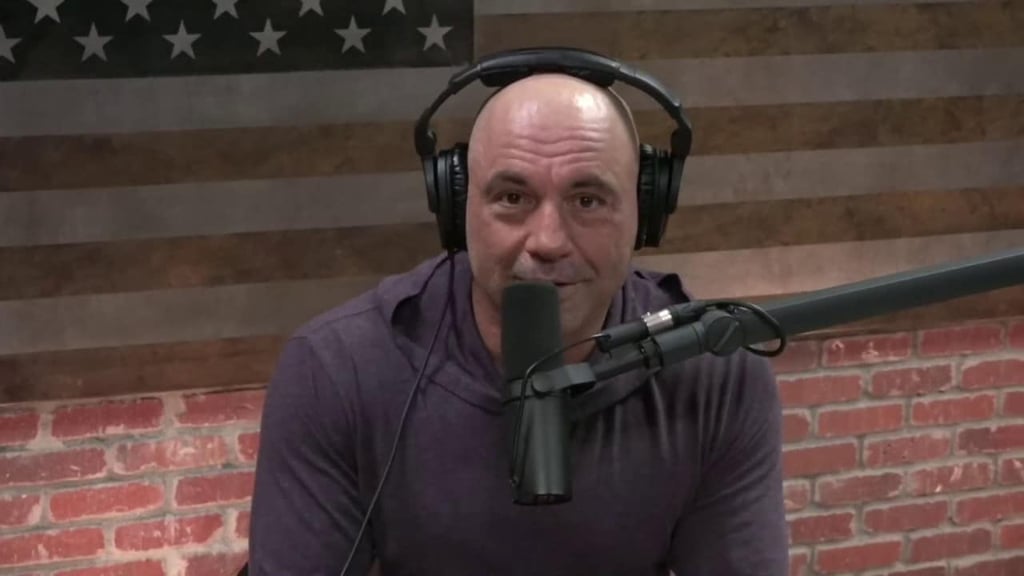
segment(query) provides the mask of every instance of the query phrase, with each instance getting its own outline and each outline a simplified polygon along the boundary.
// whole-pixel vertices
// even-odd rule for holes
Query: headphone
[[[415,148],[422,161],[430,211],[436,216],[442,246],[450,252],[466,249],[465,216],[468,180],[467,143],[459,142],[449,149],[436,151],[437,139],[429,124],[431,118],[446,100],[478,79],[484,86],[501,88],[535,73],[552,72],[567,74],[607,89],[617,80],[632,86],[654,98],[678,125],[671,135],[669,152],[643,143],[639,150],[639,172],[637,185],[638,225],[634,249],[659,246],[669,217],[676,209],[683,167],[692,145],[692,128],[678,100],[657,80],[643,72],[591,51],[554,47],[519,49],[495,53],[459,71],[450,78],[446,87],[420,116],[414,128]]]

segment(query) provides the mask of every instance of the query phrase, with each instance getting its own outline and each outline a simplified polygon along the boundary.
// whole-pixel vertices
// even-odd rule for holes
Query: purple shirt
[[[706,355],[670,366],[649,380],[640,371],[621,375],[578,398],[573,410],[573,501],[566,504],[530,507],[514,505],[508,477],[510,445],[502,414],[501,371],[486,350],[472,317],[469,264],[463,252],[456,259],[454,299],[423,381],[411,407],[396,458],[350,574],[364,576],[375,558],[386,575],[665,575],[671,571],[680,576],[787,575],[788,541],[782,486],[780,405],[772,369],[766,359],[742,351],[723,358]],[[444,266],[426,283],[429,272],[444,261],[439,256],[310,321],[289,338],[267,390],[252,507],[249,569],[252,576],[338,576],[342,568],[389,455],[403,407],[420,368],[448,292],[448,268]],[[634,269],[612,303],[607,327],[689,298],[677,276]]]

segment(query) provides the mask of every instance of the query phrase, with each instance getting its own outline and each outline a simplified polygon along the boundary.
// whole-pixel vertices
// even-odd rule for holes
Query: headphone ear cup
[[[655,150],[650,145],[641,144],[639,150],[639,170],[637,188],[637,206],[638,216],[637,231],[634,249],[639,249],[648,245],[649,225],[649,215],[653,207],[652,202],[657,179],[657,167]]]
[[[659,246],[667,224],[668,216],[675,211],[678,194],[678,189],[673,190],[673,182],[674,160],[669,152],[645,144],[640,147],[640,166],[638,188],[638,231],[635,248]]]
[[[466,250],[465,229],[465,216],[468,176],[466,168],[467,146],[463,143],[458,143],[452,149],[442,150],[437,157],[437,207],[436,216],[443,248],[448,251]]]

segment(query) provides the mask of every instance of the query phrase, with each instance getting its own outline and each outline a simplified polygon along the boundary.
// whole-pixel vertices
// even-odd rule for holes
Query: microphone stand
[[[735,300],[697,301],[688,306],[683,325],[613,347],[608,358],[594,363],[582,362],[532,374],[526,379],[527,391],[521,391],[522,379],[510,384],[509,397],[538,396],[564,391],[574,395],[588,390],[599,382],[638,368],[656,372],[665,366],[709,352],[721,356],[765,342],[780,340],[779,347],[769,355],[775,355],[784,349],[787,336],[793,335],[969,295],[1024,284],[1024,247],[976,258],[877,277],[854,283],[841,285],[771,302],[760,307]],[[533,469],[526,474],[544,477],[544,469]],[[525,459],[527,466],[544,466],[529,457]]]

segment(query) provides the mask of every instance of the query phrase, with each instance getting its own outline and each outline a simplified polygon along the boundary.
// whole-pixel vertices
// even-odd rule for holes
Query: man
[[[514,83],[493,96],[479,112],[468,146],[467,251],[454,257],[453,286],[447,286],[448,263],[437,257],[310,322],[289,339],[267,394],[252,506],[249,573],[258,576],[339,575],[385,467],[410,388],[415,381],[439,321],[441,331],[409,413],[395,459],[349,573],[363,575],[376,563],[383,574],[493,575],[674,574],[681,576],[786,575],[787,534],[782,491],[780,406],[771,370],[765,359],[743,352],[723,358],[705,356],[671,366],[658,375],[624,374],[608,384],[621,392],[588,404],[584,396],[573,430],[573,501],[560,505],[520,506],[512,503],[508,474],[510,448],[501,405],[501,293],[508,282],[542,278],[558,285],[565,343],[687,299],[678,276],[633,269],[630,262],[637,222],[638,139],[627,108],[614,94],[567,75],[539,74]],[[568,363],[595,357],[595,350],[581,347],[565,354]]]

